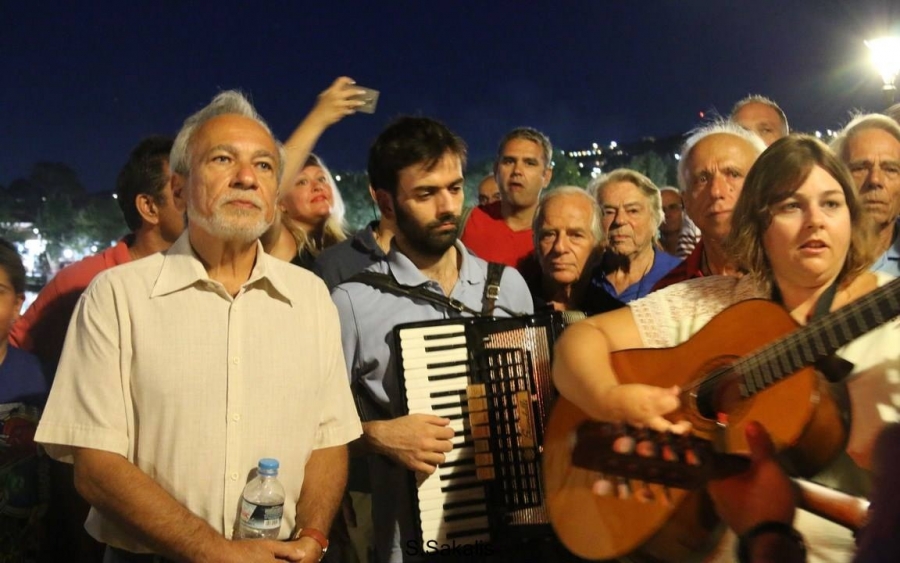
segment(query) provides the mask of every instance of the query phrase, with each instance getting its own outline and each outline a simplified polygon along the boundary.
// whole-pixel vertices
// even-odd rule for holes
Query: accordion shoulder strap
[[[408,286],[400,284],[390,275],[376,272],[364,271],[354,275],[347,281],[363,283],[394,294],[416,298],[432,303],[446,309],[482,317],[482,313],[470,308],[461,302],[457,300],[429,290],[423,286]]]
[[[504,264],[489,261],[483,299],[483,305],[482,314],[486,316],[493,316],[495,307],[496,301],[499,296],[501,279],[505,266]]]

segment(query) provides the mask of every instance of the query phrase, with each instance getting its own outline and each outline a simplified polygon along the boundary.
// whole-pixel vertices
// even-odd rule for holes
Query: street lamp
[[[864,42],[871,52],[872,62],[883,79],[883,90],[886,103],[886,107],[892,105],[895,100],[896,88],[895,81],[900,70],[900,37],[886,36]]]

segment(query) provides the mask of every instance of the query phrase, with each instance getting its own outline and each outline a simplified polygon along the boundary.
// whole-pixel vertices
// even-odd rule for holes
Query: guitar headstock
[[[727,476],[745,470],[749,462],[745,457],[717,453],[709,441],[690,435],[679,435],[631,427],[626,425],[591,421],[582,423],[575,432],[572,450],[572,465],[601,473],[606,479],[613,478],[621,485],[623,479],[632,479],[673,488],[692,489],[700,487],[709,479]],[[602,494],[604,488],[601,484],[597,493]]]

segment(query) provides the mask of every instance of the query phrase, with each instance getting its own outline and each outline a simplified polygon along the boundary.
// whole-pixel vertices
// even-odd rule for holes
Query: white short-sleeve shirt
[[[257,260],[250,277],[234,298],[218,282],[211,280],[193,251],[186,232],[169,251],[108,270],[97,277],[81,298],[71,322],[59,368],[36,438],[55,459],[71,462],[73,446],[119,453],[144,471],[177,500],[227,537],[232,536],[241,491],[261,457],[277,458],[280,463],[279,479],[287,491],[280,537],[286,538],[295,524],[295,507],[303,482],[306,463],[313,449],[345,444],[361,435],[361,427],[349,389],[336,310],[322,281],[305,270],[270,257],[258,245]],[[150,551],[112,521],[92,509],[85,528],[100,541],[135,552]]]

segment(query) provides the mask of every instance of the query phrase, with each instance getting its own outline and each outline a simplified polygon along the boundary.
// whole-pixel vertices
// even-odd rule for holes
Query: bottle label
[[[280,528],[283,512],[283,503],[272,505],[259,505],[248,501],[244,498],[242,498],[240,519],[243,525],[256,529],[267,530]]]

